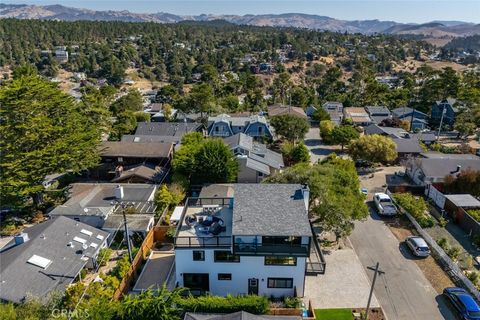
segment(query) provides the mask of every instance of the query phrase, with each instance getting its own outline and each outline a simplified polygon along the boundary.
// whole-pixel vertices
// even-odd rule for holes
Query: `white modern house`
[[[312,235],[312,231],[308,216],[309,189],[299,184],[232,184],[216,186],[228,189],[208,198],[189,198],[185,206],[177,228],[174,242],[175,246],[176,281],[179,286],[188,288],[193,292],[209,292],[216,295],[239,294],[255,294],[279,297],[286,296],[304,296],[305,273],[319,274],[324,272],[325,266],[318,243]]]

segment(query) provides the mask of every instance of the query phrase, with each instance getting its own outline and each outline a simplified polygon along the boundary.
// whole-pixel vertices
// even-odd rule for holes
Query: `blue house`
[[[455,102],[456,104],[456,99],[451,98],[437,101],[433,104],[431,114],[431,120],[432,124],[439,125],[441,120],[443,109],[445,112],[443,119],[443,123],[452,126],[455,122],[455,116],[458,111],[458,108],[454,107]]]
[[[274,135],[273,129],[270,126],[264,116],[256,115],[245,117],[233,117],[226,114],[222,114],[215,117],[208,117],[208,135],[216,137],[228,137],[239,133],[243,133],[254,138],[264,138],[273,139]]]
[[[409,121],[412,125],[411,126],[412,130],[418,130],[416,129],[422,130],[428,128],[428,115],[420,111],[407,107],[400,107],[392,110],[392,117],[396,119]]]

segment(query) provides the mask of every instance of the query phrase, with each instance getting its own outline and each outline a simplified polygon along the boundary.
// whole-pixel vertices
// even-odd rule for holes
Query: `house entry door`
[[[254,278],[250,278],[249,280],[248,278],[248,294],[253,294],[258,295],[259,288],[258,287],[258,279]]]

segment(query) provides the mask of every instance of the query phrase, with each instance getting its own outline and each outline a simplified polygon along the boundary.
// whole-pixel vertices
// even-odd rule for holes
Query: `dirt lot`
[[[447,287],[455,286],[454,284],[445,272],[441,268],[437,263],[433,257],[430,256],[424,259],[414,259],[415,262],[421,270],[437,292],[437,293],[441,294],[444,288]],[[397,239],[402,242],[407,237],[412,235],[416,235],[412,229],[412,227],[408,220],[404,217],[399,217],[391,221],[388,226]],[[409,250],[405,247],[404,249]]]

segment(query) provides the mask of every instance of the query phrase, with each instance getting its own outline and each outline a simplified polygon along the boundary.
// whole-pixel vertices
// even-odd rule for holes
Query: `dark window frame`
[[[233,254],[229,251],[221,250],[215,250],[214,253],[214,262],[217,263],[240,263],[240,256],[238,255]],[[220,253],[226,253],[228,257],[233,257],[236,259],[234,260],[219,260],[216,255]]]
[[[289,289],[293,288],[293,278],[267,278],[267,287],[270,288],[285,289]],[[276,283],[276,281],[286,281],[285,286],[278,286]],[[273,283],[275,284],[271,285],[271,281],[275,282]],[[289,284],[287,283],[290,282]]]
[[[217,278],[220,281],[231,281],[232,279],[232,274],[230,273],[218,273]]]
[[[205,261],[205,251],[203,250],[193,250],[192,253],[192,260],[195,261]],[[196,259],[195,256],[196,253],[201,255],[201,259]]]
[[[287,256],[265,256],[264,259],[264,265],[267,266],[284,266],[288,267],[297,266],[297,257]],[[267,262],[267,258],[279,259],[283,258],[284,259],[293,259],[294,263],[295,264],[288,264],[276,263],[272,263],[268,264]]]

